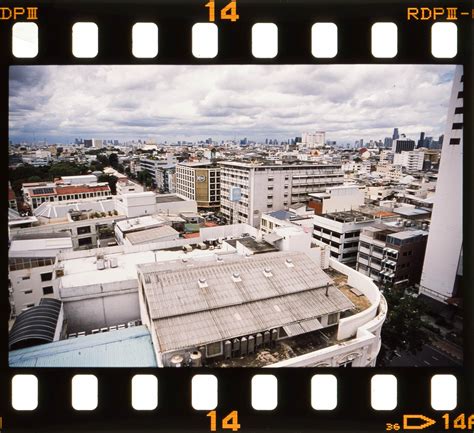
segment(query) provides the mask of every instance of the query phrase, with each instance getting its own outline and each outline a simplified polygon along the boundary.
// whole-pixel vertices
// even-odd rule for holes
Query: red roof
[[[76,194],[93,192],[104,191],[110,191],[110,187],[107,185],[88,186],[82,185],[76,185],[74,186],[62,186],[56,188],[56,193],[59,195]]]
[[[194,233],[187,233],[182,236],[186,239],[193,238],[198,238],[200,235],[200,233],[198,232]]]
[[[216,227],[217,225],[217,223],[210,221],[206,221],[204,224],[205,227]]]

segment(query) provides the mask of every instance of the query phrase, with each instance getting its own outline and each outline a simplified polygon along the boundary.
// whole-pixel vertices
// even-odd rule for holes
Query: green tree
[[[103,174],[98,177],[98,182],[108,182],[111,192],[114,195],[116,195],[117,189],[116,191],[116,186],[118,178],[116,176]]]
[[[137,178],[140,183],[146,187],[151,187],[153,184],[153,179],[149,172],[143,170],[138,173]]]
[[[118,157],[116,153],[111,153],[108,158],[110,166],[114,168],[115,169],[117,169],[119,163],[118,161]]]
[[[377,361],[379,365],[383,366],[388,364],[394,357],[396,352],[407,351],[414,354],[422,349],[425,344],[429,343],[429,335],[424,327],[424,324],[421,318],[425,311],[423,304],[416,298],[410,295],[403,289],[385,286],[383,289],[383,294],[387,302],[388,310],[386,319],[382,329],[382,346]]]

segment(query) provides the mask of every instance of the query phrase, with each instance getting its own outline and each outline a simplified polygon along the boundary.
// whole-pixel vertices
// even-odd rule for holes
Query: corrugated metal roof
[[[156,367],[157,365],[150,334],[145,326],[139,326],[125,329],[63,340],[9,352],[9,367],[15,367],[149,367]]]
[[[249,258],[236,257],[226,258],[221,262],[202,263],[189,261],[185,263],[172,263],[164,265],[146,264],[138,267],[145,283],[145,291],[152,319],[157,319],[196,312],[280,296],[326,286],[333,283],[329,276],[304,253],[277,252],[253,256]],[[205,279],[207,287],[201,288],[198,279]],[[271,277],[265,277],[264,269],[270,269]],[[286,266],[286,259],[292,259],[292,267]],[[239,281],[235,282],[232,276],[239,273]]]
[[[163,265],[149,264],[139,266],[150,314],[154,324],[161,351],[171,351],[250,334],[285,325],[306,321],[306,333],[322,327],[317,317],[354,308],[352,304],[318,265],[303,252],[278,252],[244,258],[240,257],[225,257],[222,262],[202,263],[191,261]],[[291,260],[291,266],[287,266],[287,260]],[[328,297],[325,291],[328,284]]]

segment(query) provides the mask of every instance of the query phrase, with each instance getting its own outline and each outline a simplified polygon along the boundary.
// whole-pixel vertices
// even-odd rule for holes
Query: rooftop
[[[156,196],[156,202],[159,203],[168,203],[172,202],[185,201],[183,198],[175,194],[166,194],[162,195],[158,194]]]
[[[351,210],[349,211],[344,211],[328,213],[319,217],[322,217],[333,220],[339,222],[345,223],[352,222],[365,222],[370,221],[374,219],[374,215],[369,215],[365,213],[359,211]]]
[[[125,233],[135,231],[143,230],[148,228],[152,228],[164,225],[167,221],[163,218],[157,215],[149,215],[147,216],[131,218],[117,222],[116,225],[120,230],[121,232]]]
[[[406,206],[402,206],[404,207],[399,207],[394,209],[393,212],[400,215],[407,216],[417,216],[422,215],[426,216],[430,214],[431,212],[427,210],[418,208],[414,208]]]
[[[150,316],[154,323],[161,352],[184,349],[266,330],[285,325],[291,327],[291,333],[303,333],[323,328],[317,316],[354,309],[354,305],[334,284],[330,277],[304,252],[276,252],[249,257],[229,256],[219,261],[199,263],[191,260],[177,263],[143,265],[138,267]]]
[[[154,228],[130,233],[126,235],[126,239],[133,245],[146,243],[157,242],[163,238],[173,236],[178,239],[179,235],[179,232],[169,226],[165,225],[163,226]]]
[[[150,334],[145,326],[138,326],[120,330],[112,331],[58,341],[9,352],[9,367],[157,367]]]

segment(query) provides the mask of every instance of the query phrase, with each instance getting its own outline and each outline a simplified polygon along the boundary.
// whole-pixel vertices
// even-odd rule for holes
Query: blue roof
[[[270,216],[278,219],[281,220],[287,221],[288,220],[295,215],[294,214],[294,213],[283,210],[280,210],[276,211],[269,213]]]
[[[9,352],[9,367],[157,367],[157,364],[150,334],[146,326],[137,326],[114,331],[78,337],[30,347]]]

